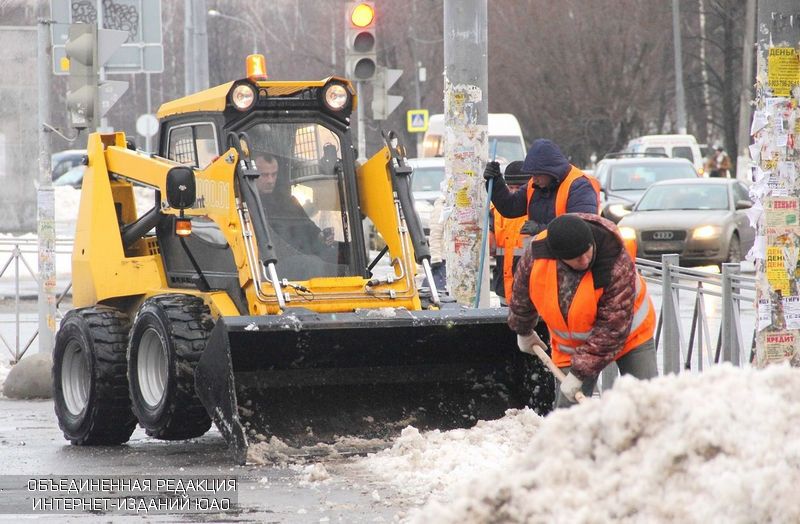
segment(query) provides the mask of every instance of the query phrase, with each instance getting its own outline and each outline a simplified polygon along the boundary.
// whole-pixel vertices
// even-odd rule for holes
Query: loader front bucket
[[[501,418],[506,409],[530,406],[543,415],[553,407],[553,378],[536,358],[518,351],[514,333],[506,326],[506,309],[471,309],[456,307],[438,311],[362,310],[352,313],[322,314],[298,308],[277,316],[219,318],[195,372],[196,388],[201,401],[234,452],[237,463],[245,463],[248,444],[274,435],[294,445],[332,441],[338,436],[385,438],[412,424],[419,429],[469,427],[481,419]]]

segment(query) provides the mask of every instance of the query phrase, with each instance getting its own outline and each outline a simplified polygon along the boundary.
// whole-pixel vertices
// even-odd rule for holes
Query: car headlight
[[[620,218],[631,213],[631,210],[626,208],[624,204],[612,204],[607,207],[608,213],[618,218]]]
[[[620,227],[619,230],[621,237],[625,240],[636,240],[636,230],[631,227]]]
[[[721,230],[719,226],[706,225],[694,229],[693,234],[693,239],[708,239],[715,238],[719,237]]]

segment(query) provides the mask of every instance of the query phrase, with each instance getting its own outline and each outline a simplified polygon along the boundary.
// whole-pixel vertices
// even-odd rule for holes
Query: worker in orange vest
[[[508,324],[517,333],[520,351],[531,352],[534,345],[545,346],[533,329],[541,316],[550,330],[553,362],[567,375],[556,393],[556,408],[573,404],[578,390],[591,397],[599,373],[611,362],[615,360],[621,372],[643,380],[657,376],[654,338],[655,312],[644,280],[638,273],[613,222],[592,214],[577,213],[559,216],[550,223],[546,230],[536,235],[520,261],[515,276],[509,310]]]
[[[512,192],[506,184],[501,174],[498,162],[488,162],[483,175],[485,180],[494,179],[491,201],[502,216],[509,218],[527,216],[527,221],[523,230],[524,234],[533,235],[545,229],[550,221],[561,214],[578,212],[591,213],[598,213],[600,186],[596,179],[586,174],[569,162],[555,143],[546,139],[537,139],[530,147],[520,172],[530,175],[529,183]]]
[[[600,189],[599,182],[570,163],[555,143],[548,139],[536,139],[527,152],[520,172],[530,176],[528,183],[511,192],[501,174],[498,161],[488,162],[483,175],[485,180],[494,180],[491,195],[491,201],[500,215],[506,218],[526,217],[521,234],[532,236],[545,229],[554,218],[563,214],[576,212],[599,213]],[[547,328],[542,321],[535,329],[545,340],[549,336]]]
[[[490,224],[491,235],[490,240],[491,250],[495,260],[492,278],[492,289],[500,299],[500,305],[507,306],[506,297],[510,297],[514,270],[524,249],[524,240],[530,237],[520,232],[527,220],[526,216],[511,218],[503,217],[493,206]],[[504,178],[510,190],[515,190],[529,181],[530,175],[521,174],[522,161],[514,161],[507,165],[504,174]]]

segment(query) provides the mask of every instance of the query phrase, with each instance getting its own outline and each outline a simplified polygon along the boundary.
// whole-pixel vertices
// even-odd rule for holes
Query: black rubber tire
[[[69,311],[62,321],[56,337],[53,355],[53,394],[55,411],[59,425],[66,439],[76,445],[117,445],[128,441],[136,425],[128,393],[128,380],[126,372],[127,337],[130,323],[127,315],[113,308],[97,306]]]
[[[730,240],[728,250],[727,259],[726,261],[730,263],[740,263],[743,259],[741,251],[741,243],[738,234],[734,233]]]
[[[210,428],[211,420],[196,394],[194,382],[194,369],[204,349],[213,324],[209,309],[200,298],[188,295],[171,294],[150,298],[144,302],[138,311],[131,331],[128,352],[128,377],[130,384],[130,397],[134,414],[149,436],[166,440],[180,440],[201,436]],[[156,365],[147,367],[147,358],[164,358]],[[153,367],[164,374],[159,377],[152,376]],[[145,356],[140,358],[144,349]]]

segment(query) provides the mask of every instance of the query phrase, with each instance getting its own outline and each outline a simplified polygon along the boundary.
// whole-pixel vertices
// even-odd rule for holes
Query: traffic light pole
[[[38,342],[39,352],[51,354],[54,348],[56,304],[55,288],[56,284],[55,259],[55,229],[54,196],[51,171],[51,149],[50,132],[45,126],[49,118],[50,108],[50,91],[52,87],[50,80],[50,61],[49,57],[50,43],[50,27],[51,21],[40,19],[38,23],[37,67],[38,107],[38,137],[39,153],[38,162],[37,219],[38,251]]]
[[[365,116],[366,104],[360,101],[364,100],[363,95],[363,82],[356,82],[356,91],[359,102],[359,106],[357,112],[357,144],[358,152],[357,159],[363,163],[368,158],[366,152],[365,127]]]

